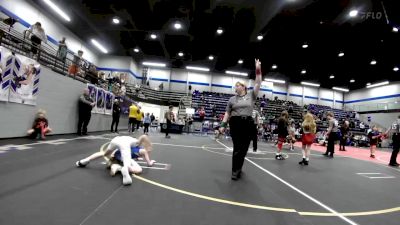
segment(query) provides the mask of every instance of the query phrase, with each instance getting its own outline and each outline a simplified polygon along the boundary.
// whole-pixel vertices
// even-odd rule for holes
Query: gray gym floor
[[[311,224],[360,224],[371,225],[375,224],[398,225],[400,218],[400,197],[398,193],[400,185],[400,170],[382,165],[351,158],[338,156],[333,159],[322,157],[319,152],[313,152],[309,166],[300,166],[298,162],[301,158],[299,148],[294,152],[284,150],[288,157],[285,161],[274,160],[274,146],[266,142],[259,143],[259,151],[256,155],[250,151],[244,165],[242,179],[235,181],[230,180],[231,162],[230,140],[222,140],[218,142],[207,136],[183,135],[171,135],[172,139],[165,139],[162,134],[152,132],[149,136],[155,144],[151,157],[159,163],[152,168],[145,168],[140,177],[134,177],[132,186],[121,186],[121,175],[111,177],[102,160],[92,162],[85,168],[76,168],[74,162],[98,150],[115,135],[110,133],[97,133],[92,135],[81,137],[70,135],[53,136],[44,141],[33,141],[25,139],[10,139],[0,140],[0,224],[58,224],[94,225],[125,224],[175,224],[296,224],[300,225]]]

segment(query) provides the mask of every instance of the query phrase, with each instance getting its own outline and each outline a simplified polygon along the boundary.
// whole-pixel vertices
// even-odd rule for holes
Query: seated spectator
[[[45,111],[41,109],[39,110],[38,110],[37,114],[31,129],[30,128],[27,132],[30,138],[35,139],[40,139],[44,140],[47,133],[49,133],[53,130],[49,127],[48,121],[46,118],[46,111]]]

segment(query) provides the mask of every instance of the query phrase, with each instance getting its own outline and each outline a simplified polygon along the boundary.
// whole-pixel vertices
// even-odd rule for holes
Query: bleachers
[[[194,120],[199,119],[199,114],[197,110],[201,107],[204,107],[206,114],[205,119],[208,120],[214,120],[212,105],[215,105],[215,114],[214,116],[220,116],[220,115],[225,113],[227,102],[228,104],[229,98],[233,96],[232,94],[228,94],[209,92],[198,93],[198,95],[195,91],[192,96],[192,106],[196,111],[194,117],[193,115]]]
[[[175,105],[179,104],[180,101],[182,97],[186,96],[186,93],[181,92],[165,91],[155,90],[145,86],[141,85],[137,85],[127,84],[126,87],[127,91],[127,95],[134,96],[136,96],[141,99],[146,100],[151,100],[158,101]]]
[[[369,125],[365,124],[365,126],[363,129],[359,127],[360,122],[359,120],[355,118],[355,114],[351,112],[345,111],[341,109],[337,109],[326,106],[319,105],[313,104],[308,105],[308,110],[318,118],[316,122],[318,127],[324,129],[328,127],[328,121],[326,121],[326,117],[325,117],[327,112],[333,112],[335,116],[335,119],[339,121],[339,125],[343,120],[348,120],[350,123],[350,130],[354,132],[364,132],[369,129]]]

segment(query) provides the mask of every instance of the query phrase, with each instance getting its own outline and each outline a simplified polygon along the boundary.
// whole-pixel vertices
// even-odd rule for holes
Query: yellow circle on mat
[[[215,202],[242,207],[251,208],[269,211],[296,213],[303,216],[333,217],[339,216],[333,213],[319,212],[313,212],[299,211],[295,209],[289,208],[283,208],[252,204],[233,201],[228,200],[195,193],[176,188],[171,186],[165,185],[149,179],[137,175],[133,175],[133,177],[146,183],[168,190],[189,196],[210,201]],[[338,212],[339,215],[351,217],[361,216],[365,216],[381,214],[391,213],[400,211],[400,207],[390,208],[386,209],[370,211],[352,212],[348,212],[342,213]],[[100,147],[100,152],[104,152],[104,148],[109,143],[105,143]]]

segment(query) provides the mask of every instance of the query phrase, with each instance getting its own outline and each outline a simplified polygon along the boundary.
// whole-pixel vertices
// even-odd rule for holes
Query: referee
[[[254,121],[252,117],[253,108],[261,86],[261,62],[257,59],[255,60],[256,72],[256,76],[254,90],[249,93],[245,84],[240,82],[236,82],[235,87],[236,95],[231,97],[228,102],[223,120],[221,124],[220,132],[223,133],[229,119],[230,133],[232,138],[233,144],[232,167],[232,173],[231,180],[238,180],[241,176],[241,172],[244,161],[246,155],[252,138],[254,133]]]

